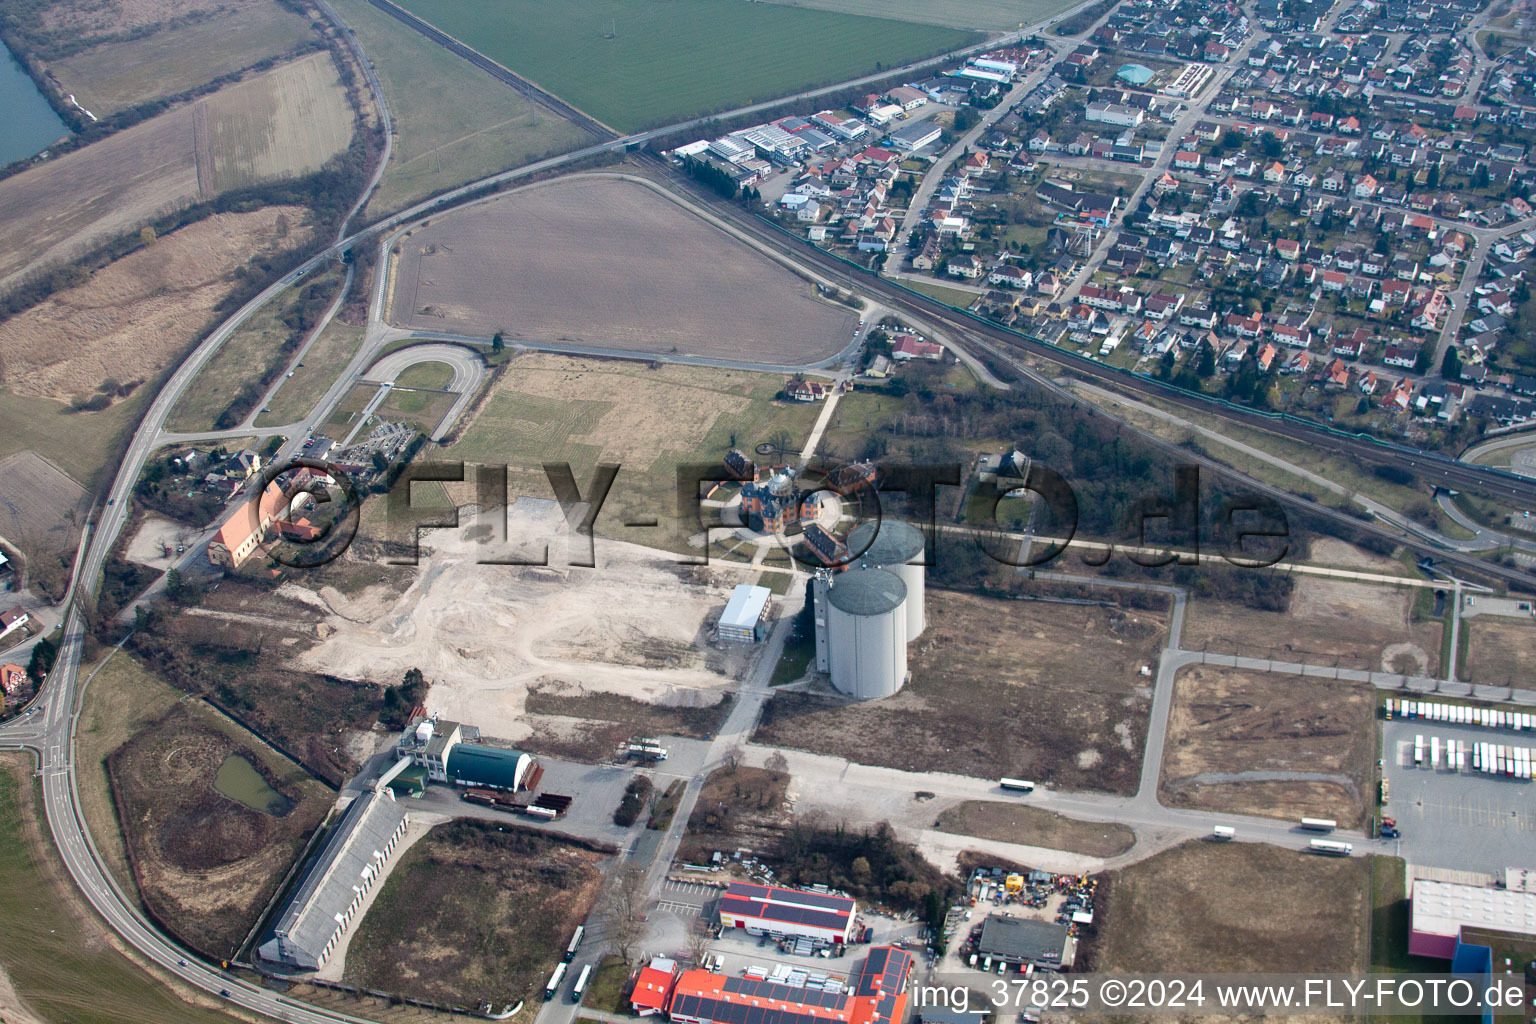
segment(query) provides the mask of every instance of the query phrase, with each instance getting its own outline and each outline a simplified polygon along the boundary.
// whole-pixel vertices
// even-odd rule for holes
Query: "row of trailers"
[[[1395,698],[1388,698],[1385,703],[1385,718],[1423,719],[1430,721],[1525,731],[1536,731],[1536,714]]]
[[[546,986],[543,1000],[548,1001],[554,999],[571,969],[577,951],[585,936],[585,925],[579,925],[575,930],[562,959],[555,969]],[[580,969],[571,993],[571,1002],[575,1003],[579,1002],[589,982],[593,968],[589,962]]]
[[[1454,771],[1472,770],[1479,773],[1528,780],[1533,779],[1533,761],[1536,757],[1536,749],[1483,742],[1470,743],[1452,738],[1443,741],[1438,737],[1431,736],[1427,744],[1423,735],[1417,734],[1414,741],[1414,766],[1419,767],[1427,766],[1436,770],[1443,768]]]

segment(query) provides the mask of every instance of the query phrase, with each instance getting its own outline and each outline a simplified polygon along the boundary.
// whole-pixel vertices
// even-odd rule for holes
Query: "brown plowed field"
[[[852,310],[817,299],[810,284],[645,185],[623,180],[588,178],[533,188],[431,223],[399,242],[390,320],[404,327],[487,336],[501,330],[508,340],[593,346],[645,353],[690,355],[774,364],[801,365],[831,356],[849,342],[858,317]]]
[[[83,523],[88,506],[87,495],[82,487],[56,466],[32,451],[22,451],[0,460],[0,536],[30,552],[72,552],[77,542],[79,526]]]

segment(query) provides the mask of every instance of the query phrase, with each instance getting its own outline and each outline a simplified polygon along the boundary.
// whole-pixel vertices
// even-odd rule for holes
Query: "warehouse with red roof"
[[[913,958],[908,952],[894,947],[875,947],[846,985],[836,983],[791,985],[765,978],[731,977],[702,970],[687,970],[677,978],[667,1013],[675,1024],[901,1024],[905,1016]]]

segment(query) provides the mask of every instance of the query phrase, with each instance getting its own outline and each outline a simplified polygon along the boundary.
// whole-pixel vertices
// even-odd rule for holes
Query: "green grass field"
[[[424,362],[410,365],[396,377],[394,384],[396,388],[413,388],[440,391],[452,381],[454,369],[447,364],[439,362]]]
[[[396,134],[390,163],[365,212],[371,221],[407,206],[438,191],[588,144],[593,137],[569,122],[540,107],[363,0],[336,0],[335,8],[353,30],[372,61],[393,115]]]
[[[167,417],[166,429],[177,432],[199,432],[214,429],[219,416],[248,383],[258,382],[269,367],[280,362],[285,364],[292,355],[279,350],[292,331],[283,321],[296,310],[312,285],[324,288],[327,305],[344,278],[346,272],[338,265],[332,265],[307,278],[255,313],[233,332],[192,381]]]
[[[254,422],[259,427],[292,423],[309,413],[356,353],[366,334],[365,329],[342,323],[339,318],[332,320],[306,355],[303,366],[295,369],[293,378],[287,378],[268,404],[272,412],[259,414]]]
[[[1043,21],[1073,6],[1082,0],[953,0],[940,4],[925,0],[770,0],[785,5],[939,25],[955,28],[994,31],[1014,30]]]
[[[153,394],[148,385],[136,389],[133,395],[100,412],[75,412],[67,405],[48,399],[14,394],[0,387],[0,458],[25,449],[35,450],[58,465],[77,481],[89,489],[98,484],[125,431],[135,425]]]
[[[402,6],[617,130],[630,131],[766,100],[884,70],[961,47],[980,38],[979,34],[956,29],[794,7],[723,0],[662,0],[641,4],[612,0],[572,0],[558,5],[529,0],[407,0]]]
[[[33,808],[40,808],[41,799],[28,757],[5,755],[0,758],[0,936],[0,962],[24,1003],[41,1019],[53,1024],[119,1024],[128,1020],[144,1024],[232,1024],[235,1018],[181,1001],[170,988],[141,969],[104,940],[101,926],[80,904],[72,884],[40,830]]]

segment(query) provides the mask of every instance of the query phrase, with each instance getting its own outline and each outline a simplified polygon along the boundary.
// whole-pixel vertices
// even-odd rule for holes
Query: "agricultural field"
[[[25,754],[0,754],[0,933],[7,937],[0,945],[0,1016],[22,1024],[33,1019],[70,1024],[116,1024],[128,1020],[145,1024],[235,1024],[236,1019],[217,1011],[208,996],[173,987],[168,975],[148,971],[120,952],[59,862],[42,818],[40,784],[33,776],[33,761]]]
[[[1376,695],[1368,684],[1317,678],[1276,675],[1193,665],[1176,678],[1161,776],[1162,800],[1169,805],[1291,819],[1307,816],[1334,818],[1350,828],[1359,824],[1372,797]]]
[[[979,40],[981,35],[948,28],[779,5],[734,3],[727,0],[675,0],[662,4],[635,5],[616,0],[578,0],[554,6],[531,0],[507,0],[493,7],[467,0],[407,0],[402,6],[475,49],[622,133],[667,124],[854,78],[952,50]]]
[[[797,452],[808,438],[820,407],[774,400],[784,381],[781,377],[735,370],[665,365],[653,369],[639,362],[587,360],[546,354],[521,355],[500,374],[475,417],[445,455],[476,464],[507,465],[511,493],[553,498],[542,463],[567,462],[583,487],[599,462],[618,463],[620,471],[594,528],[601,535],[672,549],[698,526],[676,522],[676,467],[693,462],[718,465],[733,443],[750,454],[758,443],[784,437]],[[623,524],[648,516],[660,520],[656,528],[627,528]]]
[[[480,70],[363,0],[335,0],[334,5],[369,55],[391,111],[396,132],[390,162],[366,209],[366,219],[372,221],[408,206],[436,192],[591,143],[593,136],[541,105],[533,103]]]
[[[1536,664],[1536,623],[1528,619],[1503,618],[1490,615],[1480,615],[1469,618],[1463,617],[1460,630],[1466,638],[1464,656],[1458,663],[1457,678],[1482,685],[1525,687],[1529,685],[1532,664]]]
[[[365,328],[343,323],[339,317],[332,319],[307,353],[303,366],[295,369],[292,377],[286,379],[268,403],[271,412],[258,414],[254,422],[257,427],[294,423],[309,413],[357,353],[366,335]]]
[[[1433,674],[1438,669],[1442,627],[1439,621],[1415,622],[1411,613],[1415,594],[1410,589],[1299,575],[1286,612],[1252,610],[1235,604],[1197,598],[1189,602],[1181,644],[1186,649],[1292,661],[1363,670]]]
[[[266,74],[221,90],[193,107],[203,119],[195,123],[199,169],[212,168],[211,190],[215,193],[315,171],[350,144],[355,119],[331,54],[318,53],[289,63]]]
[[[178,359],[212,323],[217,305],[229,291],[233,272],[248,261],[304,242],[311,232],[301,226],[305,211],[298,206],[265,207],[252,212],[219,214],[186,226],[103,267],[82,284],[59,292],[28,310],[0,324],[0,361],[6,385],[15,393],[65,402],[76,396],[91,397],[106,380],[122,385],[153,380],[174,360]]]
[[[396,326],[489,337],[500,330],[508,342],[589,346],[618,351],[726,359],[769,365],[797,365],[829,358],[849,344],[858,318],[852,309],[815,298],[813,286],[777,262],[753,250],[648,184],[592,175],[534,186],[434,221],[400,240],[391,283],[389,318]]]
[[[112,790],[141,898],[161,922],[195,948],[215,958],[232,957],[309,836],[327,813],[335,796],[295,764],[263,745],[257,738],[196,702],[180,703],[159,720],[142,728],[107,758]]]
[[[1260,844],[1194,841],[1109,874],[1100,893],[1094,930],[1091,970],[1113,974],[1132,972],[1291,972],[1352,973],[1364,970],[1368,962],[1369,859],[1320,857]]]
[[[1132,793],[1137,789],[1151,693],[1149,679],[1138,674],[1145,665],[1155,669],[1166,635],[1167,613],[990,598],[930,588],[927,597],[925,633],[908,647],[910,682],[895,696],[863,703],[809,693],[778,693],[767,703],[754,741],[837,756],[857,762],[920,772],[948,772],[980,778],[1022,777],[1063,789]]]
[[[955,0],[940,5],[921,0],[771,0],[776,3],[848,14],[994,32],[1012,30],[1048,19],[1078,4],[1080,0]]]
[[[166,426],[170,431],[195,432],[235,427],[250,413],[258,412],[259,399],[268,386],[260,383],[284,367],[303,338],[305,317],[316,317],[331,304],[345,277],[345,271],[334,263],[308,277],[256,311],[229,336],[188,385],[168,416]]]
[[[1113,857],[1128,851],[1135,843],[1135,832],[1123,824],[1081,821],[1064,817],[1044,809],[1020,804],[989,801],[965,801],[940,813],[935,825],[938,830],[964,836],[1066,851],[1101,858]]]
[[[601,879],[602,853],[525,828],[461,819],[435,827],[404,853],[351,938],[343,977],[347,984],[472,1007],[488,1002],[497,1008],[537,998],[573,929],[590,913]]]
[[[75,411],[70,406],[50,399],[17,394],[0,386],[0,458],[31,449],[57,465],[73,478],[89,489],[95,489],[107,471],[117,469],[108,462],[121,444],[125,432],[135,424],[151,396],[148,388],[137,389],[131,396],[99,412]]]
[[[349,144],[354,117],[329,55],[322,52],[273,69],[7,179],[0,197],[0,289],[6,288],[32,269],[76,258],[118,236],[135,232],[155,218],[230,189],[314,171]]]
[[[270,0],[252,2],[231,4],[214,15],[178,25],[167,25],[142,38],[105,41],[49,65],[63,89],[100,118],[139,104],[182,94],[230,73],[320,42],[308,19]]]
[[[57,466],[30,450],[0,459],[0,537],[30,553],[73,554],[90,503],[87,492]]]

